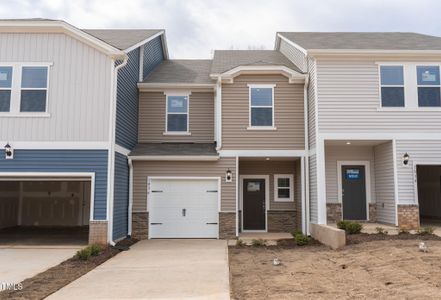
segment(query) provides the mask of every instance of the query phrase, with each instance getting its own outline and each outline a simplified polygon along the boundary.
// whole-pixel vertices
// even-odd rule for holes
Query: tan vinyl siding
[[[393,160],[393,147],[392,140],[374,147],[375,169],[376,204],[377,202],[376,211],[376,215],[377,221],[388,223],[395,224],[395,217],[396,213],[395,208],[395,192]]]
[[[371,203],[375,203],[375,177],[374,154],[373,147],[369,146],[325,146],[325,161],[326,183],[326,193],[327,203],[339,203],[338,194],[338,186],[337,161],[370,161]]]
[[[296,177],[296,165],[295,161],[241,161],[239,165],[239,169],[240,175],[269,175],[269,184],[270,210],[292,210],[296,209],[297,181],[301,179]],[[274,174],[290,174],[294,176],[294,202],[274,202]]]
[[[313,155],[309,157],[309,183],[310,187],[309,194],[309,198],[310,203],[309,208],[310,220],[313,224],[318,222],[318,206],[317,185],[317,170],[316,155]]]
[[[140,143],[153,142],[189,142],[210,143],[214,142],[214,94],[211,92],[192,92],[189,98],[189,126],[190,136],[182,136],[162,135],[166,130],[166,95],[162,92],[140,92],[139,111],[139,123],[138,127],[139,135],[138,139]]]
[[[433,110],[420,111],[416,110],[398,111],[379,111],[380,103],[378,66],[375,61],[385,61],[386,57],[377,59],[339,60],[318,60],[317,67],[318,100],[319,128],[320,133],[357,132],[379,133],[384,132],[398,132],[403,133],[414,132],[439,133],[441,129],[441,111]]]
[[[301,71],[306,72],[307,70],[307,63],[305,54],[293,46],[289,44],[284,40],[281,39],[280,42],[279,51],[283,54],[295,64]]]
[[[415,193],[416,190],[414,172],[414,165],[417,163],[441,164],[441,140],[396,140],[396,162],[397,170],[398,192],[398,204],[416,204]],[[410,160],[408,165],[404,166],[402,162],[402,157],[406,152],[410,155]]]
[[[242,75],[235,78],[233,84],[222,84],[222,149],[227,150],[246,150],[250,149],[257,150],[304,150],[304,124],[303,85],[299,84],[289,84],[287,78],[281,75]],[[274,91],[274,101],[275,107],[274,116],[274,123],[278,130],[247,130],[249,123],[249,89],[248,84],[276,84]]]
[[[153,176],[176,177],[221,177],[221,211],[226,212],[236,212],[236,189],[235,176],[236,158],[222,158],[218,161],[213,162],[179,161],[134,161],[133,166],[133,211],[138,212],[147,210],[147,176]],[[233,182],[229,183],[225,182],[225,174],[229,168],[233,174]]]
[[[316,86],[317,82],[316,81],[316,69],[315,62],[312,58],[308,58],[309,81],[308,92],[308,140],[310,149],[315,148],[316,142]]]
[[[51,117],[0,117],[0,139],[4,141],[49,141],[64,141],[68,142],[77,141],[109,141],[109,123],[111,96],[111,76],[112,62],[106,55],[91,47],[67,35],[59,33],[0,33],[0,61],[18,63],[24,62],[43,63],[53,63],[49,68],[48,97],[48,104],[47,111]]]

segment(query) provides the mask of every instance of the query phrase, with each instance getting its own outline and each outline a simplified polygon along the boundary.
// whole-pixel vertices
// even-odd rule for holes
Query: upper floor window
[[[417,66],[417,75],[418,97],[418,106],[423,107],[441,107],[440,94],[440,71],[439,66]]]
[[[166,119],[166,133],[188,133],[189,121],[189,114],[188,116],[189,108],[189,96],[179,95],[167,95],[166,113],[167,114]]]
[[[383,107],[404,107],[405,103],[404,90],[404,77],[403,66],[395,66],[390,65],[386,66],[380,66],[380,70],[381,96],[381,102]]]
[[[0,113],[13,116],[26,115],[30,113],[45,113],[47,109],[48,96],[49,64],[41,65],[34,64],[26,65],[18,63],[11,63],[0,67]]]
[[[249,123],[250,127],[261,128],[274,128],[274,85],[249,85]]]

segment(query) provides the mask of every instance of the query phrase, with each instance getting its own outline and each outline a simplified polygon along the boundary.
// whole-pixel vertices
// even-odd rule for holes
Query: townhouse
[[[81,30],[63,21],[42,19],[0,20],[0,144],[4,151],[0,158],[0,228],[23,228],[60,227],[69,228],[68,235],[84,235],[91,242],[107,243],[120,239],[128,235],[129,174],[127,160],[127,155],[137,141],[138,90],[136,83],[168,56],[163,30]],[[45,234],[58,234],[48,230]]]

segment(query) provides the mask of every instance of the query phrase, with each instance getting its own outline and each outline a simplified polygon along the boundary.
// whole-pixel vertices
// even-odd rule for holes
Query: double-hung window
[[[441,107],[440,94],[440,70],[439,66],[416,66],[417,76],[418,98],[418,107]]]
[[[294,201],[293,192],[293,175],[289,174],[285,175],[280,174],[276,174],[275,176],[274,174],[274,201],[277,202],[292,202]]]
[[[403,66],[387,65],[381,65],[380,68],[381,97],[382,107],[405,107],[404,84],[404,73]]]
[[[47,113],[48,91],[49,69],[48,64],[43,65],[33,64],[28,65],[19,63],[11,63],[10,65],[0,66],[0,114],[15,116],[33,114]]]
[[[250,128],[264,129],[267,128],[274,128],[274,85],[249,85],[249,124]]]
[[[166,133],[174,133],[178,134],[183,133],[189,133],[189,95],[167,95],[166,113]]]

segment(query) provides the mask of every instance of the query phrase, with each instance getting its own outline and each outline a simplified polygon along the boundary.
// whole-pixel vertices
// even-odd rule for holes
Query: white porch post
[[[316,149],[317,171],[317,211],[318,217],[317,224],[327,224],[326,201],[326,190],[325,167],[325,154],[324,139],[320,138],[317,141]]]

